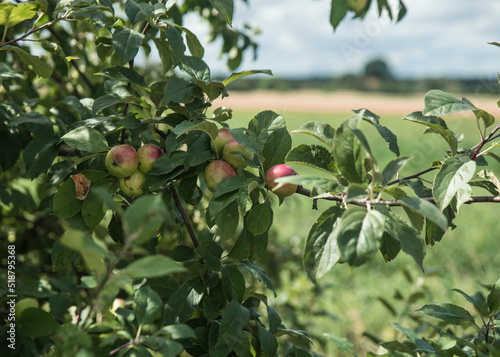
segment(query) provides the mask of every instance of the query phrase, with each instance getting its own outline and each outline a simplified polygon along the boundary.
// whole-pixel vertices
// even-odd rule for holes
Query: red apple
[[[146,179],[145,175],[140,171],[136,169],[130,176],[123,178],[119,178],[119,186],[122,191],[125,195],[132,196],[138,196],[143,194],[142,186]]]
[[[142,146],[137,150],[138,158],[138,168],[141,172],[145,174],[150,171],[153,166],[154,162],[162,155],[162,150],[158,146],[151,144],[146,144]]]
[[[228,163],[223,160],[215,160],[208,164],[204,172],[204,176],[205,182],[208,188],[213,191],[217,185],[223,180],[236,175],[235,171]]]
[[[109,173],[119,178],[128,177],[137,169],[138,165],[138,157],[137,152],[132,146],[124,144],[116,146],[110,149],[106,156],[105,161],[105,165]]]
[[[279,184],[274,180],[277,178],[298,175],[298,173],[291,167],[287,165],[283,164],[279,164],[273,166],[267,171],[265,179],[267,188],[273,192],[280,197],[286,197],[290,196],[296,192],[298,185],[294,184],[285,184],[277,189],[273,189]]]
[[[249,159],[253,159],[253,153],[237,141],[238,140],[233,139],[226,143],[223,149],[223,159],[232,166],[236,170],[245,168],[247,165],[244,159],[239,155],[233,155],[229,153],[237,154],[238,153]]]
[[[211,146],[212,150],[216,153],[217,157],[221,157],[223,152],[223,149],[227,142],[228,142],[233,139],[233,138],[228,128],[220,128],[218,134],[215,139],[211,142]]]

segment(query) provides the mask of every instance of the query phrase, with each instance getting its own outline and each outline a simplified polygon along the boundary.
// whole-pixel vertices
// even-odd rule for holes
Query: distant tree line
[[[335,77],[322,76],[305,78],[298,78],[270,77],[266,76],[244,79],[232,84],[232,90],[277,90],[281,91],[294,90],[322,90],[326,91],[347,90],[370,92],[381,92],[406,94],[427,92],[432,89],[440,88],[448,92],[483,94],[498,94],[500,90],[498,79],[494,77],[444,77],[416,78],[399,78],[393,75],[389,65],[382,59],[373,59],[366,64],[361,74],[348,73]]]

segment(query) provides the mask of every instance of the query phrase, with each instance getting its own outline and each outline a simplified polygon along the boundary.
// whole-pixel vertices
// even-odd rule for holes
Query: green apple
[[[239,155],[232,155],[238,153],[245,157],[249,159],[253,159],[253,153],[237,141],[238,140],[233,139],[226,143],[223,149],[223,159],[232,166],[236,170],[245,168],[247,165],[243,157]]]
[[[204,177],[206,185],[212,192],[217,185],[223,180],[236,175],[235,170],[228,163],[223,160],[215,160],[208,164],[205,169],[204,173]]]
[[[298,185],[294,184],[285,184],[280,187],[276,189],[274,188],[279,184],[275,181],[277,178],[298,175],[298,173],[291,167],[287,165],[283,164],[279,164],[273,166],[267,171],[265,179],[266,184],[267,188],[273,192],[280,197],[286,197],[290,196],[296,192]]]
[[[119,181],[119,186],[121,190],[125,195],[132,196],[139,196],[143,194],[142,186],[146,179],[145,174],[138,170],[135,170],[129,177],[119,178],[118,183]]]
[[[228,142],[233,139],[233,138],[228,128],[220,128],[218,134],[215,139],[211,142],[211,146],[212,150],[216,153],[217,157],[221,157],[223,152],[223,149],[227,142]]]
[[[142,146],[137,150],[138,158],[138,168],[141,172],[145,174],[150,171],[153,166],[154,162],[162,155],[162,150],[158,146],[151,144],[146,144]]]
[[[362,11],[365,7],[367,3],[367,0],[348,0],[347,5],[349,10],[351,10],[355,12],[356,14]]]
[[[138,156],[137,151],[133,147],[129,145],[124,144],[122,145],[117,145],[110,149],[106,156],[105,161],[105,165],[109,173],[119,178],[129,177],[138,167]]]

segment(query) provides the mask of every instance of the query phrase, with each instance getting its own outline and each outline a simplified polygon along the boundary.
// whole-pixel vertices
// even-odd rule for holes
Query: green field
[[[497,264],[500,260],[498,206],[494,204],[477,204],[463,206],[455,221],[456,229],[446,233],[442,241],[432,247],[428,246],[424,265],[426,272],[422,272],[408,255],[401,253],[395,261],[386,264],[380,255],[364,266],[354,269],[344,265],[337,266],[315,285],[308,280],[302,266],[301,259],[304,245],[309,229],[317,217],[330,203],[326,201],[319,202],[319,211],[311,210],[311,201],[303,196],[291,196],[280,208],[276,203],[273,241],[270,245],[271,257],[279,255],[280,266],[276,266],[279,289],[278,297],[274,301],[283,317],[288,317],[287,327],[304,328],[320,338],[325,333],[346,338],[355,345],[357,355],[363,355],[377,347],[363,333],[372,333],[387,341],[396,337],[395,323],[408,327],[412,326],[412,322],[405,313],[419,314],[414,311],[430,302],[451,302],[470,309],[470,304],[461,296],[450,289],[457,288],[471,294],[482,289],[480,283],[493,284],[499,277]],[[440,136],[433,134],[422,135],[424,127],[399,118],[381,115],[381,122],[397,135],[401,154],[414,157],[401,174],[405,176],[429,167],[431,161],[442,159],[448,146]],[[305,113],[296,112],[285,115],[289,130],[295,130],[308,121],[325,121],[337,128],[350,113],[325,114]],[[458,116],[447,120],[449,127],[457,134],[466,134],[462,146],[473,146],[479,139],[475,118],[468,116]],[[367,123],[363,123],[362,129],[367,137],[374,154],[382,168],[394,155],[373,127]],[[245,126],[257,112],[235,110],[235,116],[230,122],[232,127]],[[333,343],[315,345],[319,352],[329,356],[343,355]],[[292,134],[293,146],[303,143],[320,143],[303,134]],[[295,166],[299,174],[311,173],[311,168]],[[287,314],[287,306],[297,308],[296,314]],[[393,305],[394,311],[390,311],[379,298]],[[499,166],[491,162],[493,170],[498,172]],[[477,191],[477,195],[489,195],[486,191]],[[432,173],[425,177],[432,180]]]

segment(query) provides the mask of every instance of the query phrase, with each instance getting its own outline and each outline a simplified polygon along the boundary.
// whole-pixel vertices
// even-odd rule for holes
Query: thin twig
[[[178,192],[175,186],[173,183],[169,185],[169,189],[171,190],[173,197],[177,207],[180,212],[187,229],[189,233],[191,239],[193,243],[194,247],[197,247],[199,244],[198,240],[191,223],[189,219],[188,215],[182,203]]]
[[[401,178],[399,178],[388,183],[386,184],[389,186],[393,185],[402,181],[411,179],[416,178],[424,174],[432,171],[437,169],[437,167],[432,167],[425,170],[419,172],[415,174]]]
[[[354,199],[346,202],[348,203],[361,206],[372,205],[402,206],[402,204],[396,200],[381,200],[373,199],[373,200],[362,198],[364,199]],[[500,203],[500,196],[474,196],[464,203],[466,204],[479,203]],[[316,197],[313,199],[320,199],[339,202],[343,202],[344,197],[331,194],[325,194],[320,197]],[[307,189],[303,187],[299,187],[295,193],[306,196],[311,198],[311,190]],[[426,198],[421,198],[433,203],[435,203],[434,198],[430,197]]]
[[[70,15],[68,14],[59,17],[52,21],[40,26],[37,28],[31,30],[25,34],[19,37],[9,41],[0,44],[0,48],[1,47],[15,43],[22,40],[27,37],[34,33],[42,30],[53,25],[61,20],[65,19]]]

